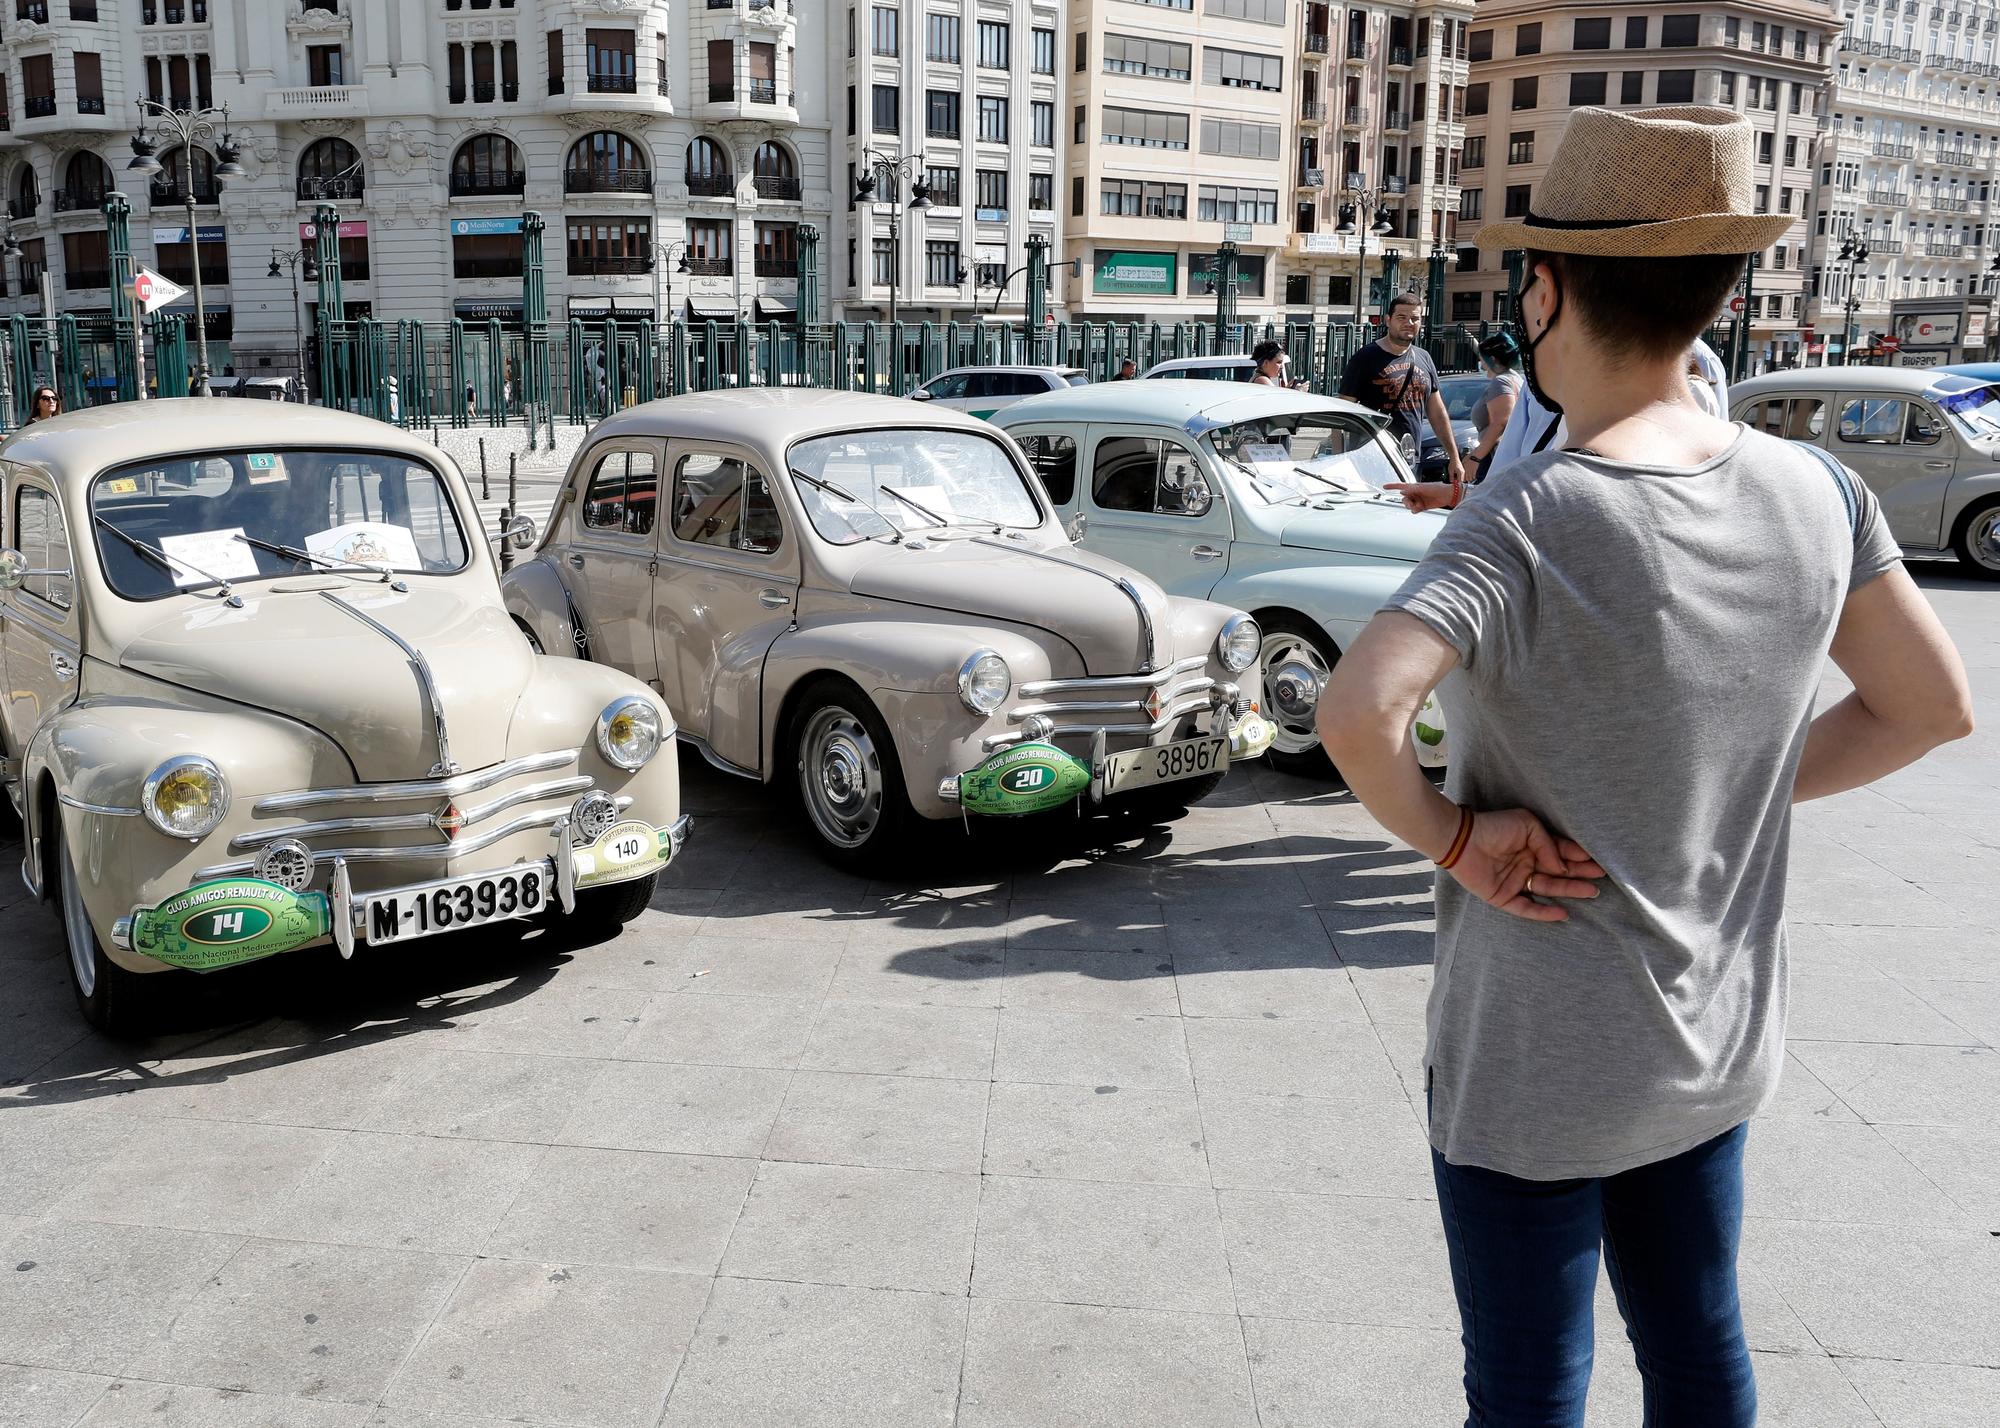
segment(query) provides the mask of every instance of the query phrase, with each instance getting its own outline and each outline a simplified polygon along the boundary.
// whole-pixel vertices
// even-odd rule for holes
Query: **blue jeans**
[[[1593,1303],[1600,1244],[1644,1384],[1644,1428],[1751,1428],[1757,1418],[1755,1385],[1740,1316],[1736,1271],[1742,1212],[1742,1158],[1747,1126],[1740,1126],[1678,1156],[1608,1177],[1541,1182],[1447,1162],[1433,1151],[1434,1173],[1462,1325],[1469,1428],[1575,1428],[1582,1423],[1593,1358]]]

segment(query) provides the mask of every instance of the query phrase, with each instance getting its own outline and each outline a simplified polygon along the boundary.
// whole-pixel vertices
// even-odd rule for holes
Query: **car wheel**
[[[91,1026],[109,1035],[122,1037],[138,1035],[143,1031],[154,1002],[138,984],[149,979],[120,967],[106,956],[90,922],[79,877],[65,839],[60,846],[58,891],[73,991],[82,1014]],[[62,837],[59,827],[51,830],[51,836]]]
[[[1298,776],[1321,778],[1333,776],[1333,767],[1320,742],[1316,727],[1317,700],[1340,655],[1323,630],[1304,618],[1284,611],[1256,616],[1265,635],[1259,653],[1263,677],[1261,710],[1274,726],[1274,737],[1266,757],[1274,769]]]
[[[2000,500],[1991,500],[1970,509],[1960,518],[1952,542],[1955,555],[1966,573],[1982,579],[2000,581]]]
[[[658,873],[598,888],[583,889],[577,892],[574,920],[590,929],[613,932],[635,919],[649,907],[658,881]]]
[[[824,855],[836,865],[859,871],[879,870],[897,849],[913,818],[895,749],[887,729],[869,701],[845,681],[826,681],[809,691],[800,704],[792,748],[799,798]]]

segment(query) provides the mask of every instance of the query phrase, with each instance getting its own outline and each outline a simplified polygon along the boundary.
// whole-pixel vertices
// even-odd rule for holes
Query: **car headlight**
[[[999,709],[1011,689],[1011,672],[1003,657],[990,650],[978,650],[961,665],[957,680],[959,696],[969,710],[982,716],[990,715]]]
[[[662,722],[655,706],[643,697],[629,696],[613,702],[598,717],[596,732],[597,745],[604,757],[616,767],[629,771],[640,769],[658,752],[662,739]]]
[[[1247,615],[1237,614],[1226,621],[1218,636],[1217,649],[1223,664],[1230,672],[1239,673],[1249,668],[1255,662],[1261,647],[1261,631],[1254,619]]]
[[[164,762],[150,774],[143,785],[141,804],[145,815],[156,828],[172,837],[197,841],[212,831],[226,816],[231,801],[228,783],[218,766],[208,759],[197,755],[182,755]]]

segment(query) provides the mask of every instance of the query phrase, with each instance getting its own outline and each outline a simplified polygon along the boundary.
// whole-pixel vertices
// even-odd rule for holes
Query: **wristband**
[[[1435,862],[1440,870],[1450,870],[1460,859],[1468,843],[1473,829],[1474,815],[1468,806],[1459,806],[1460,821],[1456,834],[1446,854]]]

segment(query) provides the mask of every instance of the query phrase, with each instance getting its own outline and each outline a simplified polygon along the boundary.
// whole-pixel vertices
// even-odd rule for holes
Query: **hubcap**
[[[87,998],[94,994],[97,977],[94,935],[84,903],[80,883],[66,844],[61,853],[60,896],[73,977],[81,994]],[[51,836],[61,836],[59,830]]]
[[[799,775],[808,813],[820,835],[838,847],[853,848],[865,843],[880,821],[883,783],[880,755],[865,726],[850,711],[836,706],[817,710],[808,721],[800,742]]]
[[[1330,667],[1310,643],[1297,635],[1281,631],[1265,635],[1260,651],[1264,672],[1264,707],[1274,723],[1273,747],[1286,754],[1304,753],[1318,746],[1315,716],[1319,696],[1330,674]]]
[[[1976,517],[1967,533],[1967,545],[1974,558],[1987,569],[2000,570],[2000,507],[1994,507]]]

